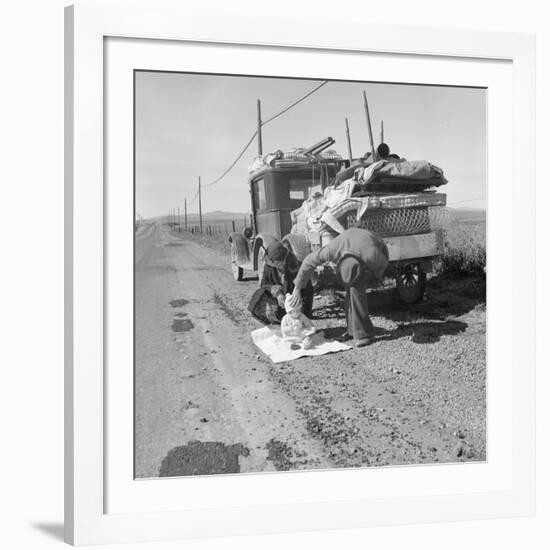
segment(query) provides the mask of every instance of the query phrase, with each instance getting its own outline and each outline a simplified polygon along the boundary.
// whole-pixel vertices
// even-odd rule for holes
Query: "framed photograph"
[[[524,35],[386,27],[315,14],[307,24],[287,14],[246,18],[178,6],[158,8],[151,2],[98,4],[84,1],[66,8],[66,542],[76,545],[175,539],[527,515],[534,513],[534,306],[534,38]]]

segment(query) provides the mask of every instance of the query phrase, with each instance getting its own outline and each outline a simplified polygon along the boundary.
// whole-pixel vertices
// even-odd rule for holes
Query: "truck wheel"
[[[419,264],[407,264],[397,268],[396,277],[397,289],[400,297],[406,304],[414,304],[422,300],[425,292],[426,284],[426,273],[420,271]]]
[[[263,246],[260,246],[258,251],[257,264],[257,269],[259,286],[261,287],[263,281],[262,281],[265,263],[265,250]]]
[[[242,281],[244,272],[243,268],[238,265],[237,260],[237,254],[236,247],[233,243],[231,246],[231,265],[233,277],[235,281]]]

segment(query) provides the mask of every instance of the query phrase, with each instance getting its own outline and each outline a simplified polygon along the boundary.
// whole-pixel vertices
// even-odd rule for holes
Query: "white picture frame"
[[[534,163],[519,162],[531,158],[534,150],[534,38],[525,35],[370,26],[364,22],[315,16],[306,24],[287,15],[274,15],[268,26],[262,17],[231,17],[173,3],[159,8],[151,1],[130,4],[82,2],[66,9],[66,114],[65,183],[66,267],[66,423],[65,540],[74,545],[178,539],[189,537],[218,536],[525,515],[534,513],[535,462],[534,372],[534,258]],[[127,460],[117,469],[111,464],[108,448],[116,461],[125,451],[114,447],[113,439],[128,440],[123,417],[113,416],[109,401],[116,394],[118,404],[132,399],[130,388],[115,384],[104,369],[108,338],[104,324],[108,308],[117,307],[111,293],[105,293],[108,270],[105,251],[116,246],[115,231],[105,207],[112,189],[107,177],[112,165],[106,159],[105,135],[113,114],[104,109],[111,66],[105,66],[109,39],[124,42],[126,53],[116,56],[125,71],[161,61],[149,50],[172,46],[244,49],[320,58],[339,55],[390,60],[405,76],[409,59],[423,66],[424,76],[435,63],[454,61],[471,65],[469,85],[487,85],[490,65],[497,66],[491,101],[496,107],[488,123],[511,128],[511,134],[489,131],[489,222],[488,308],[495,312],[495,323],[489,322],[489,340],[503,339],[500,357],[489,348],[489,360],[499,361],[502,377],[488,366],[489,423],[511,426],[504,444],[490,447],[486,470],[456,470],[404,468],[377,470],[378,483],[388,490],[362,492],[365,471],[277,474],[277,485],[285,485],[285,476],[293,476],[288,483],[301,488],[299,498],[287,502],[274,494],[273,476],[241,476],[176,480],[171,490],[155,492],[155,484],[167,482],[150,481],[144,495],[137,495],[127,474]],[[234,488],[246,495],[237,502],[219,501],[215,506],[184,504],[178,509],[178,492],[186,482],[208,496]],[[446,493],[422,491],[418,487],[476,477],[481,478],[471,487],[463,480]],[[451,74],[438,71],[432,83],[453,83]],[[390,486],[411,484],[407,494],[391,491]],[[132,157],[120,156],[115,164],[127,169]],[[122,118],[117,126],[126,136],[131,130]],[[490,192],[502,181],[502,196]],[[497,318],[508,324],[500,333]],[[110,501],[111,495],[120,495],[115,507]],[[521,202],[522,208],[509,215],[514,205]],[[182,57],[177,51],[172,62],[176,65]],[[256,503],[254,493],[262,492],[263,498]],[[200,55],[193,63],[207,62]],[[495,483],[484,486],[482,477]],[[522,286],[521,298],[513,291]],[[165,65],[172,58],[163,54]],[[337,490],[348,485],[349,492]]]

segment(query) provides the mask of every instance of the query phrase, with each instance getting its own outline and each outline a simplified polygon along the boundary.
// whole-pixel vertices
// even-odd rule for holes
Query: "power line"
[[[301,102],[314,93],[322,87],[328,83],[328,81],[324,81],[319,85],[317,86],[285,108],[265,121],[262,122],[262,126],[270,122],[283,114],[299,103]]]
[[[288,111],[295,106],[310,96],[329,82],[324,80],[322,83],[318,85],[286,107],[277,113],[261,123],[262,127]],[[226,176],[242,157],[248,148],[256,137],[259,132],[255,131],[247,143],[230,166],[216,179],[208,184],[202,186],[204,187],[208,187],[217,183]]]
[[[213,185],[220,181],[237,163],[242,157],[257,135],[257,131],[256,130],[245,146],[231,165],[226,169],[222,175],[212,182],[203,186],[204,187],[208,187]]]

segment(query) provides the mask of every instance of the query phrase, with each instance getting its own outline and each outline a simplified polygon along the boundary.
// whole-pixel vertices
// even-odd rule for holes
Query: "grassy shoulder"
[[[449,275],[457,277],[484,277],[486,264],[486,231],[485,224],[466,224],[458,222],[453,222],[445,231],[445,253],[438,268],[439,274]]]

